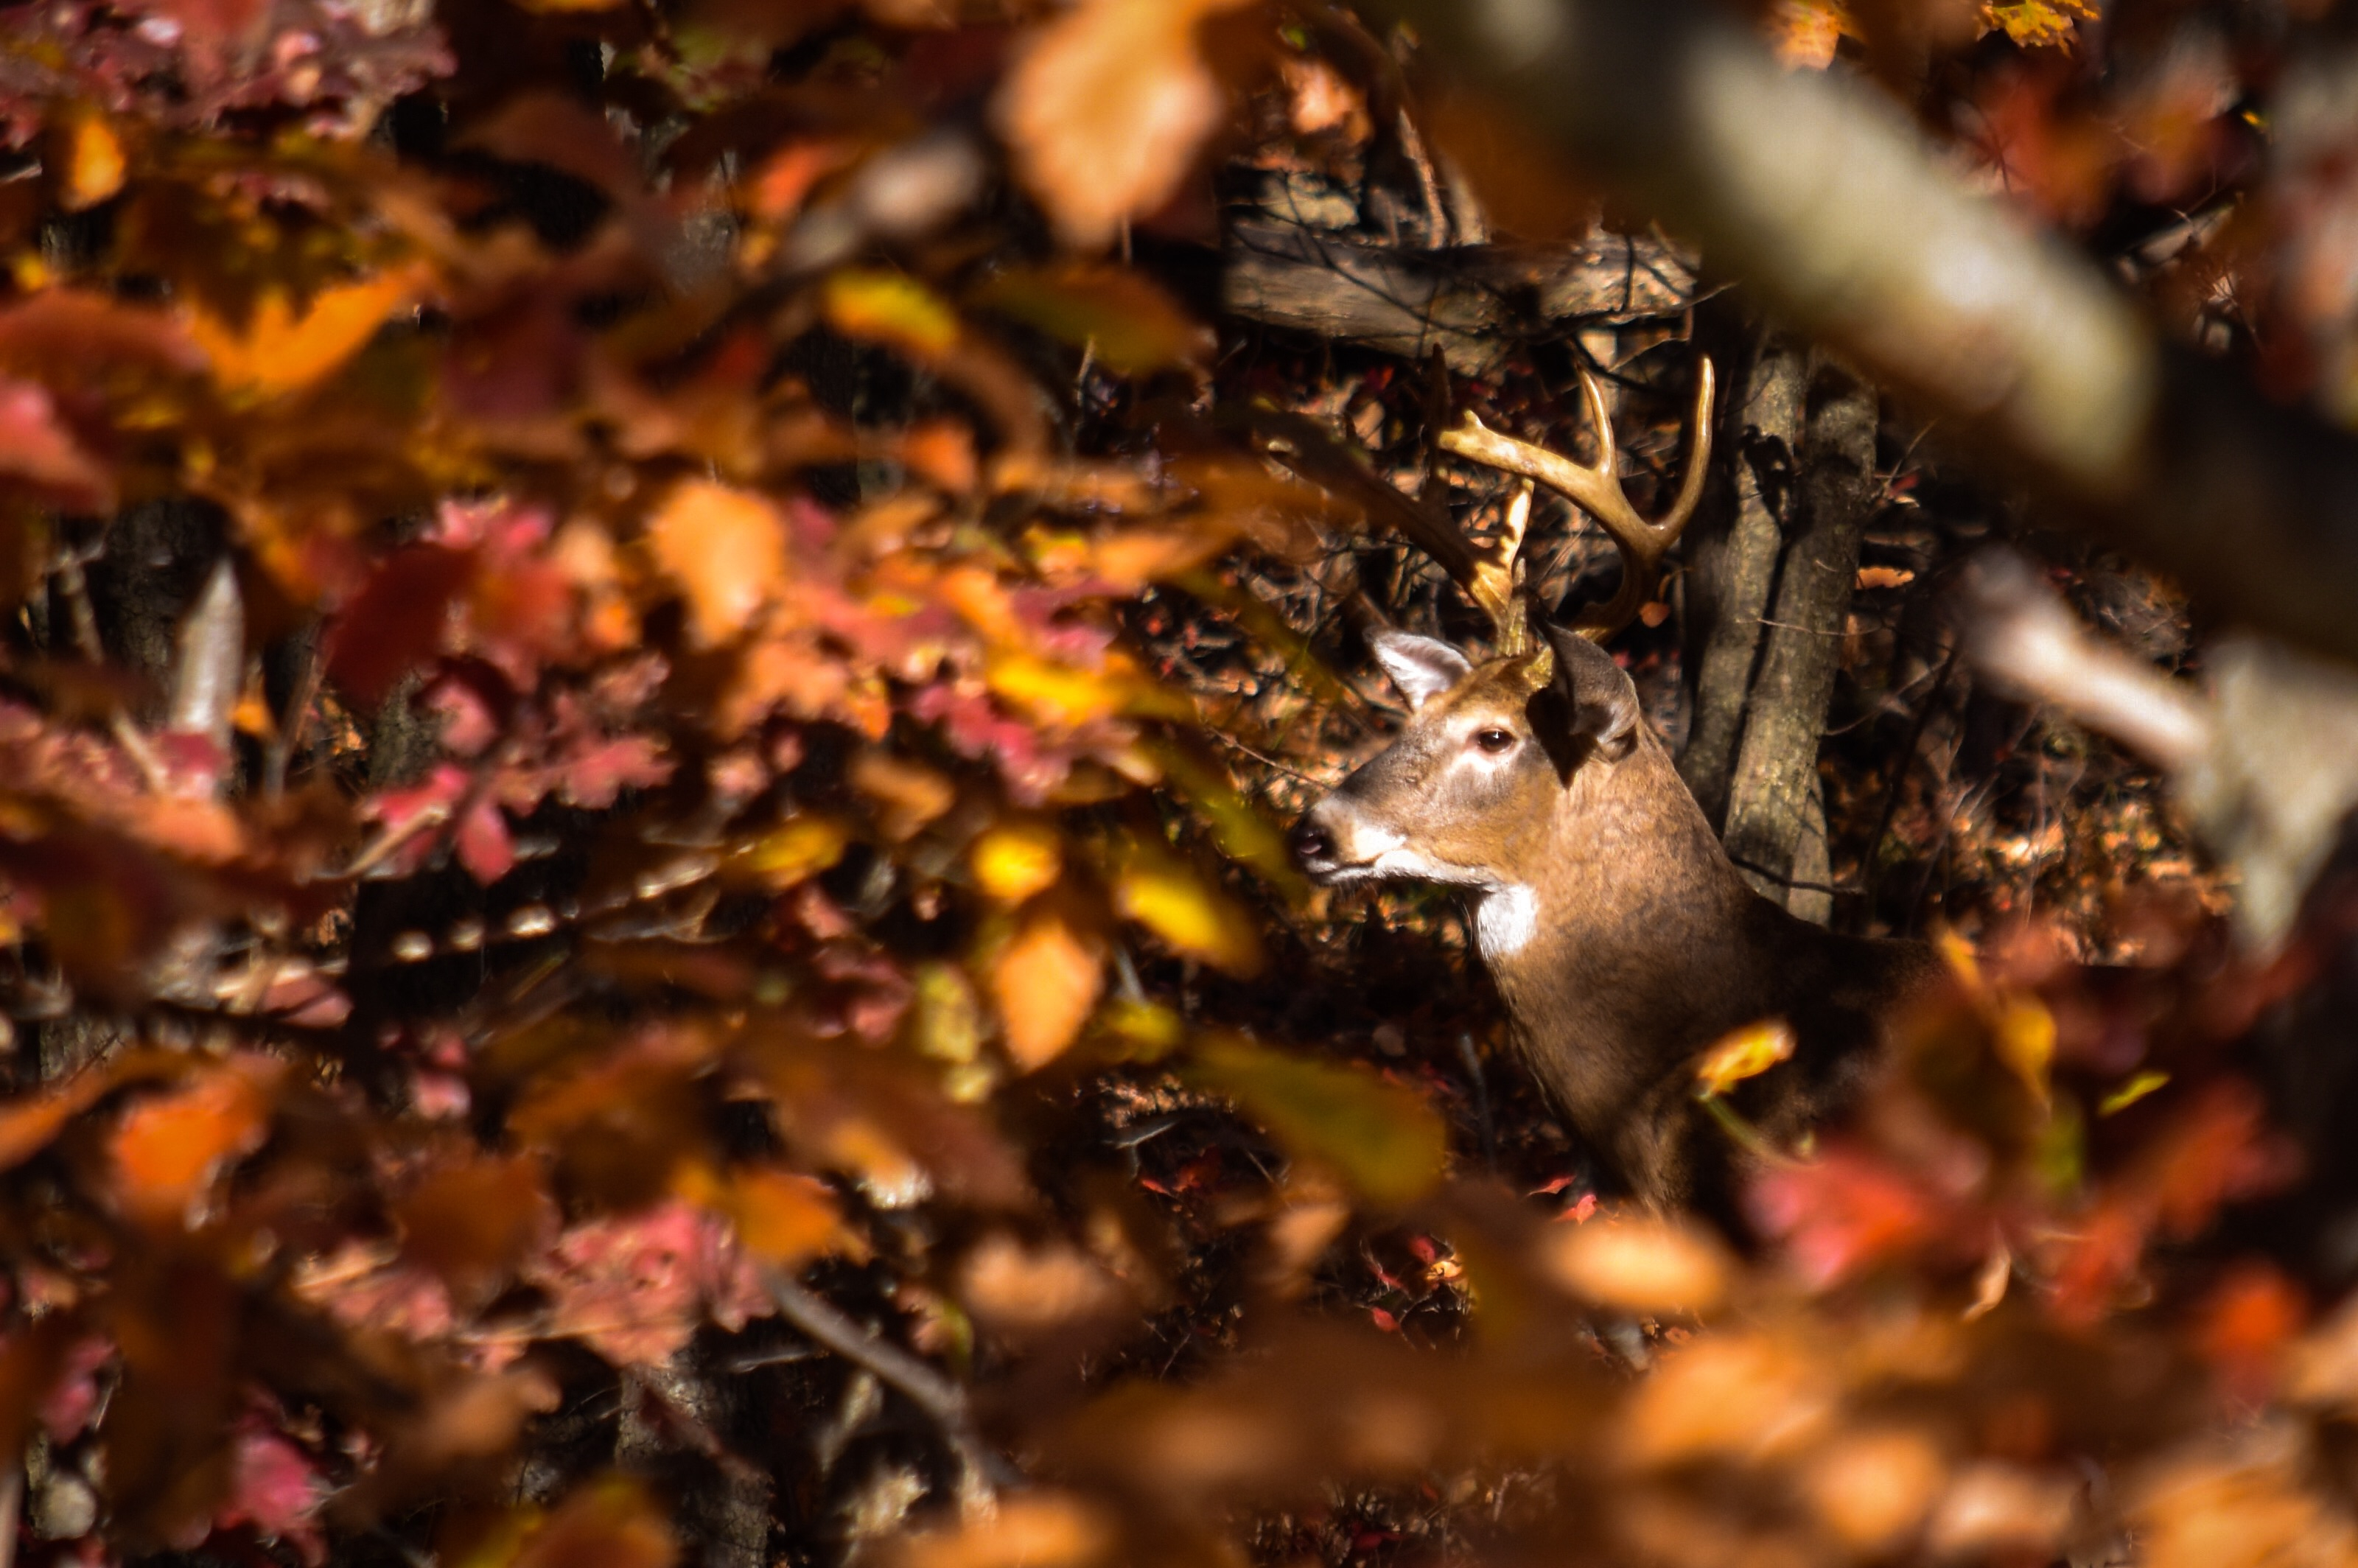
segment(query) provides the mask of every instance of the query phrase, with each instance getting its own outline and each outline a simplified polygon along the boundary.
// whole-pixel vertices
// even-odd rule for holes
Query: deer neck
[[[1650,736],[1616,766],[1579,768],[1550,818],[1533,824],[1513,878],[1476,896],[1472,932],[1535,1065],[1585,1132],[1594,1133],[1718,1034],[1749,1020],[1747,1011],[1773,984],[1762,916],[1771,911],[1738,876],[1661,747]]]

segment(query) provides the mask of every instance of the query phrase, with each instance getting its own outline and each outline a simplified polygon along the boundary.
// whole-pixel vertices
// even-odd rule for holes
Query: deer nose
[[[1314,873],[1333,869],[1336,863],[1334,841],[1328,832],[1311,818],[1305,816],[1294,828],[1289,838],[1289,846],[1296,860],[1304,870]]]

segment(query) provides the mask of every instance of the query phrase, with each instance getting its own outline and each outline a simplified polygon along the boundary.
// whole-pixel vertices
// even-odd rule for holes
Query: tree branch
[[[1702,245],[1713,266],[1737,274],[1787,320],[1843,351],[1863,373],[1912,393],[1945,415],[1973,449],[2000,455],[2114,541],[2179,576],[2217,608],[2348,658],[2358,651],[2358,444],[2308,414],[2274,406],[2226,369],[2160,344],[2135,305],[2090,261],[2006,207],[1967,191],[1893,106],[1842,75],[1790,71],[1736,22],[1693,0],[1379,0],[1593,173]]]

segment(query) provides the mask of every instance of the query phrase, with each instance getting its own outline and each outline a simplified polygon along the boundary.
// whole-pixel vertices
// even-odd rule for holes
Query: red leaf
[[[328,639],[328,672],[354,700],[368,707],[381,702],[403,676],[440,650],[451,600],[464,589],[474,568],[473,554],[428,546],[402,550],[386,558],[344,608]]]
[[[0,379],[0,473],[21,480],[41,491],[52,503],[70,511],[111,512],[117,503],[113,476],[80,446],[60,422],[49,391],[38,384]]]
[[[70,1442],[87,1429],[99,1406],[100,1390],[96,1373],[114,1354],[114,1345],[104,1338],[93,1336],[76,1342],[55,1364],[53,1375],[59,1379],[42,1402],[38,1413],[42,1426],[53,1442],[60,1444]]]
[[[325,1548],[316,1517],[328,1487],[307,1454],[287,1440],[250,1419],[238,1434],[233,1453],[231,1493],[216,1514],[216,1525],[224,1529],[249,1522],[265,1537],[279,1539],[297,1548],[306,1563],[315,1566],[325,1560]]]
[[[479,801],[460,821],[455,840],[459,860],[478,881],[487,886],[503,878],[514,867],[516,857],[504,817],[495,804],[487,799]]]

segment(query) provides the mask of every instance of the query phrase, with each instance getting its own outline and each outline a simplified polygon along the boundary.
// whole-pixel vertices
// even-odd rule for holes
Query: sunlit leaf
[[[1252,916],[1201,880],[1183,860],[1163,849],[1134,843],[1121,856],[1113,888],[1116,909],[1126,917],[1144,925],[1175,950],[1241,978],[1258,972],[1263,959]]]
[[[836,865],[851,838],[848,827],[837,818],[807,813],[792,818],[757,839],[741,854],[741,865],[769,884],[782,888],[801,882]]]
[[[2056,1043],[2056,1023],[2050,1012],[2035,996],[2012,994],[2006,999],[1997,1014],[1994,1043],[1999,1056],[2043,1104],[2048,1100],[2050,1071]]]
[[[1190,1074],[1209,1087],[1230,1096],[1291,1149],[1333,1168],[1364,1195],[1379,1203],[1405,1203],[1423,1195],[1441,1177],[1446,1159],[1446,1130],[1439,1117],[1415,1094],[1357,1067],[1325,1064],[1263,1049],[1236,1039],[1215,1039],[1199,1044]]]
[[[946,304],[918,281],[903,274],[871,271],[846,271],[834,274],[827,280],[824,300],[829,324],[846,335],[892,343],[924,358],[946,352],[956,343],[960,329],[956,316]]]
[[[774,591],[786,566],[782,521],[771,504],[757,496],[708,481],[690,481],[676,487],[648,524],[648,544],[657,564],[686,593],[694,637],[706,647],[728,643],[745,630]]]
[[[1656,1314],[1671,1312],[1708,1314],[1723,1302],[1729,1288],[1735,1261],[1716,1241],[1690,1226],[1630,1216],[1554,1228],[1539,1260],[1545,1273],[1576,1296],[1619,1313]]]
[[[1013,268],[995,276],[972,296],[975,303],[1014,318],[1088,352],[1116,373],[1132,374],[1205,362],[1213,348],[1210,331],[1186,316],[1166,294],[1140,274],[1127,269],[1098,265],[1076,264],[1045,268]]]
[[[1004,1025],[1008,1053],[1021,1070],[1032,1071],[1056,1058],[1073,1043],[1094,1007],[1103,981],[1104,945],[1051,904],[1036,904],[1022,919],[990,967],[990,991]]]
[[[514,1560],[514,1568],[672,1568],[679,1553],[664,1509],[634,1480],[614,1476],[578,1487],[559,1504]]]
[[[151,1221],[178,1221],[190,1213],[224,1163],[257,1149],[267,1135],[273,1099],[286,1064],[268,1058],[248,1056],[206,1070],[176,1090],[139,1101],[125,1113],[110,1141],[117,1197],[127,1211]]]
[[[1121,222],[1158,207],[1172,195],[1221,110],[1220,87],[1196,49],[1194,31],[1202,19],[1240,0],[1086,0],[1043,27],[1004,82],[996,109],[1025,181],[1046,206],[1067,242],[1087,248],[1107,243]]]
[[[283,288],[265,289],[242,330],[191,304],[185,311],[186,329],[210,357],[215,376],[223,385],[270,397],[311,386],[339,369],[371,341],[393,311],[414,299],[422,288],[423,276],[412,269],[397,269],[370,279],[324,289],[310,298],[298,315]]]
[[[1696,1094],[1707,1097],[1725,1096],[1738,1083],[1759,1075],[1792,1056],[1798,1042],[1790,1024],[1779,1017],[1742,1027],[1715,1043],[1704,1054],[1695,1068]]]
[[[968,854],[977,882],[990,897],[1008,904],[1019,904],[1053,886],[1063,873],[1063,853],[1060,837],[1052,824],[1035,817],[1005,817],[978,837]]]
[[[994,1509],[957,1529],[932,1530],[903,1539],[896,1558],[900,1568],[1075,1568],[1104,1559],[1115,1543],[1115,1526],[1099,1507],[1083,1498],[1034,1487],[1003,1498]]]
[[[65,152],[60,177],[59,200],[70,211],[81,211],[108,200],[122,189],[127,171],[127,158],[120,138],[104,118],[93,112],[72,114],[64,130]]]
[[[793,1266],[836,1245],[841,1227],[838,1206],[825,1186],[810,1177],[757,1165],[719,1173],[698,1160],[685,1162],[674,1177],[674,1187],[684,1199],[718,1214],[731,1223],[741,1245],[755,1257],[776,1266]]]

